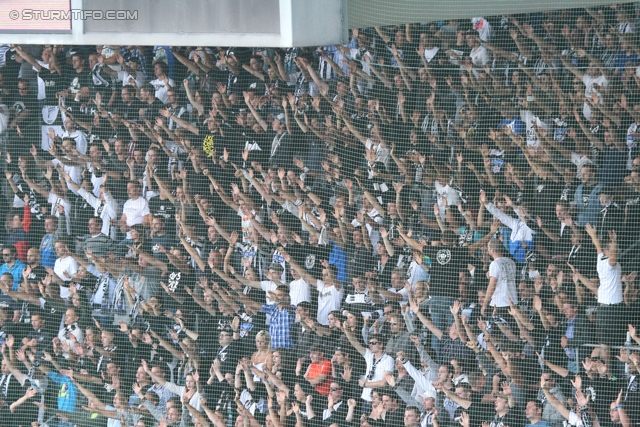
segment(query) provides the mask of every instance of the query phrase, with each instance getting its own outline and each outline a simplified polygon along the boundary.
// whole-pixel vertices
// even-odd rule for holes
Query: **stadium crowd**
[[[6,214],[0,271],[0,339],[2,343],[0,426],[317,427],[525,427],[629,427],[640,423],[640,364],[637,272],[640,210],[640,8],[625,4],[596,8],[351,30],[348,45],[285,49],[153,46],[0,46],[0,148],[3,173],[1,205]]]

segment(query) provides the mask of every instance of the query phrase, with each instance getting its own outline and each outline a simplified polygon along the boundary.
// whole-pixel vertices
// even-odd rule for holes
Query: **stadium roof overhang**
[[[0,0],[0,36],[4,43],[27,44],[108,45],[254,46],[279,47],[325,45],[343,43],[350,28],[443,20],[550,10],[559,8],[558,0],[392,0],[181,0],[23,0],[19,1]],[[622,2],[597,0],[581,0],[562,2],[562,7],[588,7]]]

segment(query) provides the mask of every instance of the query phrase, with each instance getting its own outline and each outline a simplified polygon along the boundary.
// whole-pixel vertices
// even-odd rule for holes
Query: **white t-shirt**
[[[53,269],[56,274],[62,281],[66,282],[70,282],[73,275],[77,273],[78,269],[78,263],[72,256],[68,256],[64,258],[58,258],[55,263]],[[60,298],[67,299],[70,295],[69,289],[61,286],[60,289]]]
[[[382,145],[381,143],[375,144],[369,137],[364,145],[368,149],[373,149],[376,155],[376,162],[382,163],[386,166],[388,165],[390,158],[391,160],[390,154],[390,150]]]
[[[583,427],[584,424],[583,424],[581,416],[577,414],[573,411],[572,410],[569,414],[568,423],[569,425],[577,427]]]
[[[122,81],[123,88],[130,85],[129,78],[133,78],[137,87],[142,87],[145,82],[145,74],[139,71],[136,71],[136,75],[134,76],[128,73],[124,70],[120,70],[118,73],[118,80]]]
[[[440,209],[442,219],[444,220],[445,210],[445,206],[442,200],[442,197],[446,198],[448,206],[456,206],[459,200],[459,194],[457,190],[453,188],[447,183],[444,185],[437,180],[434,180],[434,187],[438,196],[437,203]]]
[[[423,266],[419,264],[414,260],[412,260],[408,268],[408,273],[409,279],[408,277],[409,282],[413,288],[418,281],[429,281],[430,276],[427,270]]]
[[[69,166],[65,165],[57,159],[53,159],[52,163],[54,167],[61,165],[65,173],[67,173],[70,177],[73,182],[80,186],[82,185],[82,168],[75,166]],[[72,187],[70,183],[67,184],[68,189],[74,194],[78,195],[77,191]]]
[[[156,79],[148,82],[153,85],[155,89],[155,97],[157,98],[164,104],[168,103],[168,98],[167,93],[169,88],[167,86],[164,81],[158,80],[160,79]],[[172,79],[168,79],[170,86],[175,88],[175,83]]]
[[[134,225],[143,223],[145,215],[151,214],[150,212],[147,200],[141,197],[139,197],[135,200],[130,199],[125,202],[123,209],[123,213],[126,217],[126,225],[130,227]],[[127,239],[131,239],[131,233],[127,231]]]
[[[4,133],[4,131],[8,128],[10,115],[10,111],[8,107],[4,104],[0,104],[0,134]]]
[[[588,74],[584,73],[583,76],[583,82],[585,85],[585,97],[591,98],[592,94],[596,93],[600,99],[600,103],[602,103],[602,97],[600,92],[594,88],[594,84],[598,85],[602,89],[606,88],[609,82],[607,78],[603,75],[596,78]],[[591,115],[591,109],[587,101],[583,105],[583,114],[585,119],[589,120]]]
[[[489,270],[490,277],[494,277],[497,278],[496,288],[491,299],[490,306],[495,307],[509,307],[509,297],[516,304],[518,304],[518,298],[516,280],[516,264],[512,259],[505,257],[496,258],[490,265]]]
[[[368,382],[373,382],[381,380],[386,372],[394,373],[395,360],[385,353],[382,356],[377,362],[374,362],[374,354],[367,348],[363,357],[365,359],[367,368],[365,373]],[[364,387],[361,396],[362,399],[368,402],[372,402],[372,389],[368,387]]]
[[[424,52],[424,56],[427,62],[430,63],[433,58],[435,57],[439,50],[439,47],[436,46],[431,49],[425,49]]]
[[[63,328],[59,330],[57,337],[62,341],[66,343],[73,349],[75,345],[73,341],[69,338],[66,338],[71,335],[75,336],[77,342],[81,344],[84,342],[84,334],[81,328],[76,324],[72,325],[68,327],[63,325]]]
[[[291,304],[297,306],[301,302],[305,301],[310,302],[311,300],[311,290],[309,284],[301,278],[293,281],[289,283],[290,290],[290,294]]]
[[[274,293],[277,287],[276,283],[272,281],[268,280],[266,281],[262,281],[260,282],[261,286],[261,288],[266,294],[266,303],[267,305],[274,304],[277,302],[272,300],[269,297],[269,292]]]
[[[324,326],[328,325],[328,314],[332,311],[341,309],[340,308],[344,293],[344,288],[342,287],[338,291],[335,286],[327,286],[322,280],[317,280],[318,300],[318,306],[317,321]]]
[[[472,50],[469,55],[473,64],[477,66],[485,66],[491,61],[492,57],[491,52],[482,45]]]
[[[115,240],[115,227],[111,227],[110,221],[113,219],[118,219],[118,212],[119,206],[108,191],[105,191],[104,195],[105,201],[104,203],[97,197],[82,188],[78,192],[86,202],[94,208],[94,217],[100,217],[102,220],[101,232],[106,235],[109,236]]]
[[[621,267],[619,263],[612,267],[609,263],[609,257],[605,257],[603,253],[598,254],[597,268],[598,276],[600,280],[600,285],[598,289],[598,303],[603,304],[617,304],[623,302],[623,297],[622,274]]]
[[[539,138],[534,128],[534,126],[544,129],[549,129],[545,122],[541,121],[539,117],[535,116],[530,110],[520,110],[521,120],[525,123],[526,127],[526,141],[527,145],[537,149],[540,143]]]

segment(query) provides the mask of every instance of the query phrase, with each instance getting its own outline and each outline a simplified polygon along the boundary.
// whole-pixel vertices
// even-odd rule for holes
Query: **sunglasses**
[[[339,391],[342,389],[340,388],[330,388],[330,391]]]
[[[376,341],[374,342],[369,342],[370,347],[372,345],[376,345],[380,343]]]

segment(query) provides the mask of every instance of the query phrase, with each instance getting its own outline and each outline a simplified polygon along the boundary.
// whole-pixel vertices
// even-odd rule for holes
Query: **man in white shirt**
[[[386,341],[384,335],[375,333],[369,336],[368,344],[368,348],[363,347],[352,331],[345,327],[344,333],[351,344],[366,361],[366,372],[365,377],[359,380],[359,386],[363,388],[361,398],[368,403],[372,402],[372,395],[373,389],[382,388],[387,387],[386,373],[393,373],[395,368],[395,360],[390,356],[385,353],[384,349],[386,345]]]
[[[311,284],[316,283],[318,294],[318,300],[317,321],[324,326],[328,326],[328,314],[332,311],[341,309],[340,308],[344,293],[344,290],[341,284],[336,278],[334,268],[325,260],[322,261],[323,266],[322,273],[323,280],[317,280],[305,269],[300,266],[293,260],[289,254],[283,254],[285,260],[291,267],[291,269],[296,271],[305,282]]]
[[[158,98],[165,105],[168,101],[167,91],[175,86],[175,82],[168,77],[168,67],[166,63],[160,61],[155,63],[154,67],[154,71],[156,79],[150,81],[149,83],[154,86],[155,92],[155,97]]]
[[[78,272],[79,266],[76,260],[71,255],[68,243],[65,238],[60,238],[55,244],[55,250],[58,257],[54,265],[53,271],[48,271],[52,269],[46,269],[50,274],[54,272],[54,280],[60,284],[60,298],[67,299],[71,295],[68,287],[71,283],[73,275]]]
[[[139,88],[144,84],[146,80],[146,76],[140,69],[140,63],[139,58],[135,57],[130,57],[126,63],[125,58],[120,55],[119,54],[117,60],[123,69],[117,73],[117,78],[121,81],[123,86],[129,85],[136,86]]]
[[[516,263],[510,258],[505,256],[504,244],[498,239],[491,239],[488,244],[488,253],[493,259],[489,267],[489,283],[481,312],[484,317],[487,313],[487,305],[498,309],[498,315],[502,315],[508,318],[507,313],[510,305],[510,301],[517,305],[518,303],[518,297],[516,279]]]
[[[284,285],[280,280],[283,269],[282,265],[276,262],[272,262],[265,273],[265,275],[268,280],[248,280],[242,276],[235,273],[235,269],[231,268],[230,271],[238,281],[247,287],[263,290],[266,294],[266,305],[278,303],[270,297],[275,293],[277,287]]]
[[[608,249],[604,247],[597,235],[597,231],[591,224],[586,224],[585,229],[591,238],[597,252],[597,269],[599,281],[599,285],[590,290],[597,293],[598,307],[596,314],[596,331],[597,342],[607,346],[595,347],[592,358],[598,353],[608,367],[610,361],[609,346],[623,345],[626,337],[626,322],[623,322],[625,313],[623,297],[622,270],[618,260],[619,254],[616,231],[608,231]]]
[[[120,227],[122,232],[127,232],[127,239],[131,239],[130,229],[133,225],[140,224],[149,226],[151,223],[151,214],[147,200],[141,197],[140,192],[140,184],[135,181],[130,181],[127,185],[127,194],[129,198],[124,204],[122,216],[120,220],[112,220],[112,224]]]
[[[88,144],[86,136],[83,132],[78,130],[76,124],[71,118],[67,116],[64,121],[64,125],[65,131],[62,135],[62,139],[66,138],[70,138],[75,141],[76,149],[79,153],[83,155],[87,153]]]
[[[295,270],[291,268],[291,275],[293,280],[289,283],[291,302],[291,304],[297,306],[300,302],[304,301],[311,302],[311,290],[309,284],[305,280],[301,278],[300,274]]]

